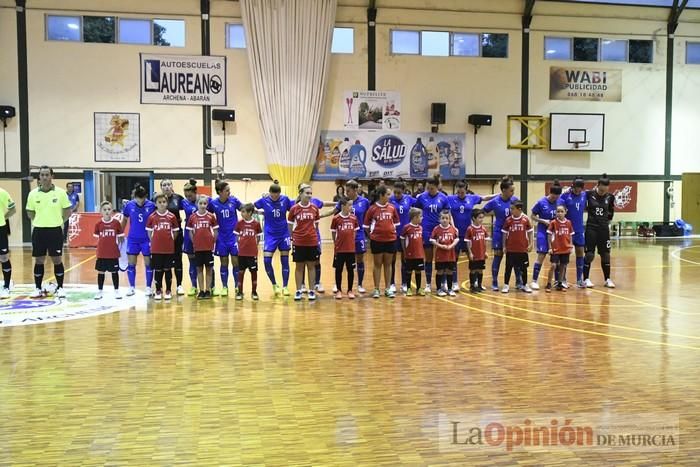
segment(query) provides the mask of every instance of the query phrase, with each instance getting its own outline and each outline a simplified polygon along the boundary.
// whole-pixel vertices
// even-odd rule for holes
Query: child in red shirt
[[[359,231],[359,223],[356,217],[351,213],[352,203],[348,198],[342,197],[338,203],[341,209],[340,213],[333,217],[331,224],[331,231],[335,247],[334,258],[334,262],[336,285],[337,291],[335,295],[335,299],[342,299],[342,286],[341,288],[343,268],[347,268],[348,278],[348,284],[347,295],[350,300],[356,298],[352,290],[354,279],[355,257],[355,246],[356,232]]]
[[[239,266],[238,281],[238,287],[236,295],[236,300],[243,300],[243,281],[246,268],[251,271],[252,291],[251,298],[256,301],[260,298],[257,293],[258,252],[258,242],[262,233],[262,229],[260,223],[251,217],[255,209],[252,203],[247,203],[241,207],[242,220],[239,220],[234,230],[234,234],[238,237],[238,248],[239,252],[238,259]]]
[[[155,270],[156,288],[156,293],[153,298],[156,300],[164,299],[169,301],[172,297],[171,289],[172,275],[172,269],[174,262],[175,243],[174,239],[180,229],[179,223],[174,214],[168,211],[168,201],[166,195],[160,194],[155,197],[156,211],[151,214],[147,221],[146,227],[151,243],[151,266]],[[165,295],[162,294],[163,276],[165,276],[165,282],[166,288]]]
[[[421,296],[425,296],[425,291],[421,287],[422,276],[425,264],[425,255],[423,243],[422,216],[422,210],[418,208],[410,208],[409,213],[410,222],[404,226],[400,236],[403,252],[407,277],[407,283],[406,296],[412,296],[411,283],[411,273],[415,270],[416,293]]]
[[[215,248],[219,228],[216,215],[208,211],[209,199],[205,196],[199,196],[197,200],[197,211],[193,213],[187,221],[186,228],[190,237],[193,247],[194,255],[194,259],[197,269],[197,282],[199,291],[196,299],[209,299],[212,295],[210,285],[213,281],[214,273],[214,261],[213,252]]]
[[[370,245],[374,260],[373,274],[375,287],[372,297],[376,299],[380,297],[380,286],[382,267],[384,268],[385,290],[385,297],[394,298],[395,294],[391,288],[391,268],[395,251],[395,245],[397,236],[396,229],[401,223],[396,209],[389,201],[389,189],[385,186],[380,186],[374,191],[378,199],[366,212],[363,227],[370,238]]]
[[[119,291],[119,268],[120,246],[124,237],[120,221],[112,217],[113,212],[113,208],[110,202],[104,200],[101,205],[102,220],[95,225],[94,236],[98,239],[96,255],[97,258],[95,268],[98,273],[98,293],[93,297],[97,300],[102,298],[106,271],[111,273],[116,299],[121,299],[122,297]]]
[[[555,267],[558,268],[559,275],[559,281],[555,284],[556,290],[565,292],[566,288],[561,284],[566,281],[566,271],[572,247],[572,237],[574,230],[571,221],[566,218],[566,207],[563,205],[558,205],[556,211],[556,218],[550,222],[548,229],[549,252],[552,265],[548,273],[548,278],[545,292],[551,292],[552,288],[551,282]]]
[[[523,213],[523,203],[519,201],[512,205],[511,210],[511,215],[506,220],[501,231],[504,235],[504,251],[506,254],[506,270],[504,279],[505,281],[501,293],[509,293],[509,282],[512,271],[515,269],[516,277],[516,286],[521,290],[527,293],[532,293],[531,289],[527,284],[527,269],[529,261],[528,254],[532,249],[533,239],[533,229],[532,224],[528,216]]]
[[[294,297],[294,301],[300,301],[302,297],[302,285],[306,271],[308,274],[309,284],[315,284],[316,271],[315,266],[319,256],[317,227],[320,219],[319,209],[311,203],[312,191],[311,187],[303,184],[299,191],[299,201],[289,211],[288,217],[293,247],[292,255],[295,262],[295,279],[297,290]],[[310,288],[308,295],[308,300],[316,300],[315,291]]]
[[[487,231],[483,226],[484,214],[482,210],[478,209],[474,209],[472,213],[472,223],[467,229],[466,233],[467,249],[469,259],[470,283],[470,293],[477,293],[487,290],[482,286],[483,276],[483,271],[485,268],[485,261],[487,258],[486,245]]]
[[[457,295],[452,289],[453,283],[453,272],[456,265],[456,252],[455,248],[459,241],[459,232],[451,223],[451,215],[449,210],[443,210],[440,215],[440,224],[433,229],[430,241],[435,247],[436,281],[440,285],[436,295],[443,297],[447,295],[453,297]],[[447,288],[445,291],[445,280],[447,283]]]

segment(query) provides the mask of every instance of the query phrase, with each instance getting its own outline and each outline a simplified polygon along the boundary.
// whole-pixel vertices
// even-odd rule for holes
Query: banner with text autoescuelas
[[[218,56],[191,56],[150,54],[140,53],[140,95],[142,104],[214,105],[219,106],[226,106],[226,57]]]
[[[588,68],[550,67],[550,100],[573,100],[596,101],[621,102],[622,98],[622,70],[607,70]]]
[[[465,133],[442,133],[438,134],[414,132],[325,131],[321,133],[312,179],[325,180],[380,177],[385,178],[426,178],[440,173],[444,179],[460,179],[465,177],[464,153],[465,149]]]

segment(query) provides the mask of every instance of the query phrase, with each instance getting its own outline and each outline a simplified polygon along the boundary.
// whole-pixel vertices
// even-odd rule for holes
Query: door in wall
[[[694,226],[694,233],[700,232],[700,173],[684,173],[682,176],[682,218],[688,223]]]
[[[112,178],[113,201],[115,204],[117,209],[121,210],[123,200],[132,200],[132,191],[137,184],[142,185],[148,191],[149,189],[151,176],[150,173],[135,173],[131,174],[119,173],[113,173],[111,178]]]

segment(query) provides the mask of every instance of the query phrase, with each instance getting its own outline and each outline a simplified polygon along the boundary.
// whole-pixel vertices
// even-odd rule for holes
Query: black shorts
[[[354,269],[356,264],[356,257],[355,253],[337,253],[334,255],[333,266],[336,269],[341,268],[341,269],[347,265],[352,269]]]
[[[596,249],[600,255],[611,252],[610,232],[608,227],[587,227],[585,231],[585,249],[586,253],[595,253]]]
[[[570,260],[570,254],[552,254],[551,257],[551,261],[553,264],[557,264],[568,265]]]
[[[119,260],[115,259],[97,258],[95,268],[96,271],[101,272],[105,272],[114,273],[119,272]]]
[[[209,251],[199,251],[194,253],[194,260],[197,267],[213,267],[214,263],[214,259],[213,252]]]
[[[35,227],[32,232],[32,256],[37,257],[48,256],[53,257],[62,256],[63,251],[63,231],[61,227],[51,227],[49,228]]]
[[[9,252],[8,225],[6,224],[0,228],[0,255],[7,255]]]
[[[167,270],[173,268],[174,264],[174,254],[163,254],[151,253],[151,268],[154,270]]]
[[[485,270],[485,265],[486,261],[484,260],[475,260],[473,261],[469,261],[469,270],[472,271],[480,271]]]
[[[423,271],[425,266],[425,260],[423,259],[406,259],[405,262],[406,271]]]
[[[529,267],[529,257],[528,253],[522,252],[506,252],[506,264],[515,267]]]
[[[294,262],[316,262],[319,258],[319,246],[293,246],[292,253],[293,258]]]
[[[238,256],[238,264],[239,270],[243,271],[247,269],[251,271],[258,271],[258,261],[257,257]]]
[[[454,271],[456,263],[454,262],[436,262],[435,265],[435,270],[438,271],[447,271],[451,272]]]
[[[383,242],[372,240],[370,242],[371,254],[383,254],[385,253],[392,254],[396,252],[396,246],[395,241]]]

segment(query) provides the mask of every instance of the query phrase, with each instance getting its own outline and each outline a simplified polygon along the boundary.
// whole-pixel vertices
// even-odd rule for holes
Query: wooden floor
[[[202,304],[187,298],[168,304],[159,303],[83,319],[46,324],[0,328],[0,465],[376,465],[606,465],[698,465],[700,459],[700,240],[631,240],[614,244],[612,273],[618,289],[573,290],[563,293],[461,295],[454,299],[409,297],[336,302],[327,295],[315,303],[270,298],[268,279],[261,273],[261,302],[216,299]],[[441,449],[437,424],[441,414],[566,414],[580,413],[679,414],[681,435],[678,451],[609,453],[582,449],[549,451],[466,448]],[[67,283],[94,282],[92,251],[69,251]],[[31,259],[26,251],[12,252],[16,283],[31,283]],[[329,248],[323,254],[323,277],[327,290],[332,286]],[[597,259],[591,279],[602,284]],[[463,280],[465,263],[459,265]]]

